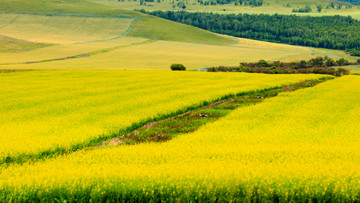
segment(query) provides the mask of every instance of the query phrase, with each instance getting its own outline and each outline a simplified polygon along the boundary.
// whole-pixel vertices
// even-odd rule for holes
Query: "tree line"
[[[139,10],[142,12],[170,20],[190,25],[214,32],[239,37],[288,44],[341,50],[350,49],[360,50],[360,22],[352,17],[338,16],[329,16],[317,17],[305,16],[287,15],[247,14],[222,14],[199,12],[173,11],[159,11],[147,12],[144,10]]]

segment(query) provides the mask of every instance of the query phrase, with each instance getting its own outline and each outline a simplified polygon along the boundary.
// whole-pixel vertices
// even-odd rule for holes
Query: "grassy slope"
[[[121,36],[129,27],[133,23],[134,19],[130,18],[104,18],[82,17],[58,16],[31,15],[5,14],[1,14],[0,27],[0,34],[13,37],[20,39],[37,42],[46,43],[62,44],[67,43],[76,43],[101,40],[107,40]]]
[[[15,52],[26,51],[30,50],[44,47],[48,46],[47,44],[30,42],[30,41],[16,39],[0,35],[0,53],[3,52]]]
[[[135,24],[133,31],[129,33],[132,36],[136,36],[154,39],[155,38],[164,40],[189,42],[211,44],[232,44],[233,40],[196,28],[168,21],[164,21],[163,19],[152,17],[136,12],[124,10],[117,8],[113,8],[82,0],[63,0],[59,1],[51,0],[40,1],[34,0],[30,1],[26,0],[4,0],[0,2],[0,11],[22,13],[27,12],[45,14],[73,14],[83,16],[91,15],[104,16],[125,16],[137,19],[139,22]]]

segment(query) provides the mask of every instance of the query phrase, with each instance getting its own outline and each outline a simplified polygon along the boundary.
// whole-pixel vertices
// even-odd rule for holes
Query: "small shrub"
[[[186,67],[182,64],[172,64],[171,66],[171,70],[176,71],[185,71],[186,69]]]

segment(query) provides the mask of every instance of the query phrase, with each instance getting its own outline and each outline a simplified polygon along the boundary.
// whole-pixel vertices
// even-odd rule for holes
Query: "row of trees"
[[[239,37],[274,42],[315,47],[344,50],[347,49],[360,49],[360,22],[352,17],[338,16],[329,16],[317,17],[289,15],[241,14],[222,14],[179,11],[155,11],[146,13],[174,21],[191,25],[214,32]]]
[[[224,66],[207,68],[209,72],[244,72],[257,73],[280,74],[307,74],[311,73],[316,74],[325,74],[337,76],[347,75],[351,72],[345,68],[333,68],[333,66],[344,66],[353,64],[357,64],[355,63],[351,63],[343,58],[335,61],[334,59],[327,57],[316,57],[307,61],[303,60],[296,62],[284,62],[276,61],[269,63],[264,60],[260,60],[256,63],[242,63],[237,67],[226,67]],[[359,59],[358,64],[360,64],[360,60]]]

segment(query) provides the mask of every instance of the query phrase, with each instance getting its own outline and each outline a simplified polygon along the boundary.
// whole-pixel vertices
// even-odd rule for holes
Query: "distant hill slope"
[[[213,33],[200,29],[194,27],[176,23],[140,13],[107,6],[83,0],[44,0],[40,1],[36,0],[0,0],[0,12],[13,13],[40,14],[50,16],[54,15],[84,17],[115,17],[124,16],[136,20],[135,24],[127,35],[154,39],[195,43],[221,45],[229,45],[235,43],[232,39],[217,35]]]

